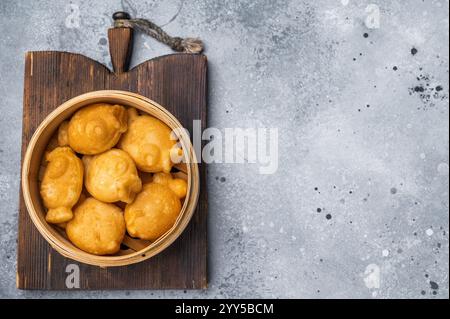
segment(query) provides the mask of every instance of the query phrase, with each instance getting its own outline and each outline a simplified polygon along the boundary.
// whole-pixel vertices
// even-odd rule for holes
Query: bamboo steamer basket
[[[30,217],[40,233],[54,249],[64,256],[82,263],[104,267],[121,266],[133,264],[151,258],[165,249],[176,240],[188,224],[195,210],[199,194],[199,171],[195,154],[188,135],[175,117],[162,106],[149,99],[134,93],[123,91],[104,90],[91,92],[75,97],[64,103],[48,115],[36,130],[29,143],[22,163],[22,187],[23,197]],[[39,190],[40,179],[43,169],[43,155],[55,138],[59,125],[65,120],[69,118],[79,109],[90,104],[99,102],[119,104],[129,107],[134,107],[142,112],[158,118],[172,129],[177,129],[176,134],[183,150],[183,162],[174,166],[178,171],[174,175],[179,178],[184,178],[187,183],[187,194],[183,202],[181,211],[174,225],[162,236],[153,242],[138,239],[125,235],[120,251],[116,255],[99,256],[88,253],[79,249],[68,240],[64,230],[54,225],[47,223],[45,219],[46,210],[43,205]],[[147,182],[143,176],[143,183]]]

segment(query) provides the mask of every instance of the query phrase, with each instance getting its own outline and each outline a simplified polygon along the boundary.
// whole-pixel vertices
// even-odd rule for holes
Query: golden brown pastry
[[[57,141],[59,146],[67,146],[69,145],[68,134],[69,121],[65,121],[61,123],[58,129]]]
[[[125,223],[122,211],[117,206],[99,201],[92,197],[86,199],[74,209],[74,216],[72,220],[67,223],[66,230],[67,236],[74,245],[87,252],[97,255],[102,255],[113,254],[119,251],[121,243],[125,234]]]
[[[119,201],[130,203],[134,200],[136,193],[141,192],[142,184],[135,165],[129,154],[119,149],[113,149],[94,156],[84,156],[83,161],[85,165],[85,187],[92,196],[101,201],[110,203]]]
[[[114,105],[103,103],[98,103],[87,106],[81,109],[74,114],[67,126],[67,141],[74,151],[83,154],[92,155],[101,153],[111,148],[119,141],[121,134],[127,130],[127,111],[122,105]],[[62,143],[66,142],[64,137],[66,128],[63,124],[60,129],[58,138]]]
[[[49,163],[45,169],[42,181],[40,187],[40,193],[45,206],[48,210],[46,217],[47,222],[56,224],[63,223],[72,219],[73,215],[71,208],[77,203],[81,193],[83,182],[83,166],[82,162],[69,147],[57,147],[51,152],[46,154],[46,160]]]
[[[174,224],[180,212],[181,208],[180,198],[166,185],[154,182],[143,185],[143,189],[136,197],[133,203],[127,205],[125,209],[125,220],[128,233],[133,237],[154,241],[170,229]]]
[[[171,174],[163,173],[157,173],[153,175],[153,182],[156,183],[168,186],[179,198],[183,198],[186,196],[187,190],[187,184],[185,180],[178,178],[173,178]]]
[[[171,139],[171,129],[160,120],[148,115],[138,115],[136,109],[130,108],[128,111],[128,130],[123,135],[118,145],[118,147],[129,153],[140,170],[146,172],[164,172],[169,173],[173,165],[170,155],[172,151],[179,151],[176,147],[176,140]]]
[[[88,195],[85,189],[83,188],[80,195],[78,200],[76,204],[72,207],[72,212],[78,206],[87,198],[88,198]],[[68,222],[62,222],[64,223],[59,223],[55,225],[61,228],[64,229],[65,229],[67,225]]]

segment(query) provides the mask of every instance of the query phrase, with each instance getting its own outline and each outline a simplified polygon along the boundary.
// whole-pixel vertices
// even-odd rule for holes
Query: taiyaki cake
[[[130,236],[153,241],[157,239],[169,230],[174,224],[181,210],[181,203],[180,198],[184,197],[187,193],[182,191],[183,187],[181,184],[184,180],[177,181],[177,179],[172,180],[165,176],[161,178],[157,177],[157,181],[152,182],[144,185],[142,191],[138,194],[133,202],[125,207],[125,214],[124,214],[127,230]],[[172,188],[168,185],[172,181]]]
[[[168,186],[179,198],[183,198],[186,196],[187,190],[187,184],[185,180],[178,178],[173,178],[171,174],[165,173],[157,173],[153,175],[153,177],[152,182]]]
[[[73,244],[84,251],[97,255],[107,255],[116,253],[120,250],[120,246],[126,231],[124,218],[122,210],[118,207],[112,204],[102,202],[91,197],[86,199],[74,209],[74,218],[66,224],[66,232],[68,237]]]
[[[172,130],[160,120],[148,115],[138,115],[137,110],[131,107],[128,111],[128,130],[123,135],[118,145],[119,148],[127,152],[134,160],[139,170],[152,173],[161,172],[169,173],[173,165],[171,158],[171,154],[178,155],[182,151],[177,146],[177,141],[171,137]]]
[[[45,169],[40,187],[40,193],[43,200],[44,206],[48,209],[46,217],[47,222],[57,224],[66,222],[72,219],[73,215],[71,208],[78,202],[82,190],[83,182],[83,163],[69,147],[58,147],[49,153],[47,153],[45,158],[48,163]]]
[[[128,153],[119,149],[112,149],[98,155],[90,156],[85,155],[83,158],[85,169],[85,185],[87,190],[92,196],[101,201],[109,203],[120,201],[127,203],[131,203],[134,199],[136,194],[141,191],[142,185],[134,162]]]
[[[123,133],[127,130],[127,112],[124,106],[118,105],[114,105],[103,103],[98,103],[87,106],[79,110],[73,115],[68,124],[63,123],[60,127],[58,134],[58,142],[63,145],[66,143],[76,152],[82,154],[93,155],[101,153],[115,146]]]

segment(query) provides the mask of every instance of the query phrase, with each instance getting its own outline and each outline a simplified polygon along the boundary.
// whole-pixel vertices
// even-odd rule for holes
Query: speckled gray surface
[[[448,298],[449,244],[449,99],[449,33],[448,0],[381,1],[332,0],[308,1],[291,0],[235,1],[208,0],[86,1],[44,1],[4,0],[0,2],[0,74],[1,118],[0,156],[2,171],[0,177],[0,297],[49,297],[126,297],[151,298],[178,297],[419,298]],[[64,50],[78,52],[110,65],[106,39],[111,13],[120,9],[128,10],[132,15],[151,18],[172,34],[185,36],[198,35],[206,42],[210,74],[209,125],[217,127],[277,127],[279,131],[279,168],[275,175],[260,175],[255,164],[215,164],[209,166],[209,231],[210,289],[203,291],[144,291],[58,292],[20,291],[15,288],[16,250],[24,55],[27,50]],[[169,52],[167,48],[140,34],[136,39],[133,64]],[[376,8],[380,11],[379,27],[376,22]]]

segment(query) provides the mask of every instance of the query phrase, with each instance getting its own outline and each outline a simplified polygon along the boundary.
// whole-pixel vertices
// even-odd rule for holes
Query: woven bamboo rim
[[[173,227],[162,236],[154,242],[150,242],[133,238],[126,235],[123,244],[129,248],[111,256],[99,256],[87,253],[74,246],[56,226],[51,225],[45,221],[45,209],[40,198],[38,178],[41,160],[48,143],[60,124],[80,108],[89,104],[101,102],[114,103],[136,108],[161,120],[172,129],[183,127],[178,120],[162,106],[147,98],[130,92],[114,90],[101,90],[87,93],[73,98],[62,104],[47,116],[34,133],[28,145],[22,164],[22,189],[24,201],[31,219],[40,233],[54,249],[64,256],[82,263],[104,267],[121,266],[133,264],[150,258],[161,252],[174,242],[187,226],[196,208],[200,188],[198,167],[195,154],[188,135],[184,130],[177,130],[178,138],[183,150],[183,155],[186,161],[186,165],[176,165],[180,170],[178,175],[185,178],[187,182],[187,194],[180,213]]]

